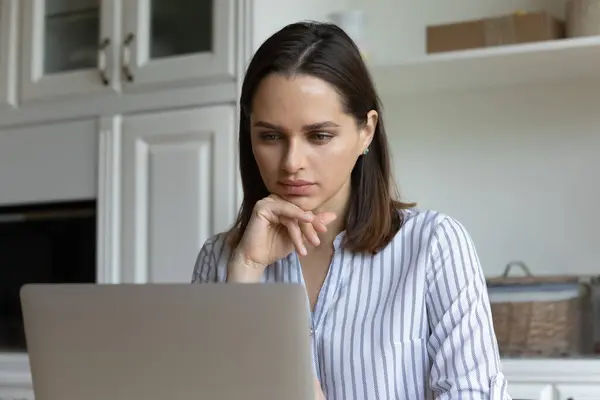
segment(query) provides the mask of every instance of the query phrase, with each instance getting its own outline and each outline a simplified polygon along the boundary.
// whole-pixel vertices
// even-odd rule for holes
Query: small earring
[[[367,155],[369,151],[369,150],[368,146],[363,152],[363,155]]]

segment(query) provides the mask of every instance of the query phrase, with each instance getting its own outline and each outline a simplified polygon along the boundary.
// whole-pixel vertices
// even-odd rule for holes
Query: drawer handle
[[[135,36],[133,33],[129,33],[124,40],[122,49],[123,51],[122,57],[123,59],[122,71],[127,81],[132,82],[134,81],[134,78],[131,67],[131,45],[135,38]]]
[[[100,77],[103,85],[108,86],[109,84],[109,80],[107,71],[108,67],[107,58],[107,51],[110,45],[110,38],[105,38],[99,45],[98,53],[99,71]],[[22,399],[13,399],[16,400],[24,400]]]

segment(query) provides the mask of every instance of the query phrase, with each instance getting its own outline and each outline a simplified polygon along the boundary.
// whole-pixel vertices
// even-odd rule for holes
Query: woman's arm
[[[427,305],[429,324],[431,331],[427,346],[432,362],[430,385],[436,400],[456,400],[465,398],[487,400],[510,400],[505,379],[500,370],[500,363],[497,342],[493,327],[491,312],[484,275],[472,240],[463,226],[454,219],[446,217],[435,229],[429,248],[427,279],[428,284]]]
[[[224,234],[218,234],[205,241],[196,259],[192,275],[192,283],[217,283],[220,281],[221,269],[219,266],[223,257],[227,257],[227,253],[228,253]]]
[[[251,283],[260,282],[264,268],[257,268],[253,265],[247,262],[235,251],[232,252],[227,242],[226,233],[222,233],[209,238],[203,245],[196,259],[192,275],[192,283],[209,283],[244,282]]]

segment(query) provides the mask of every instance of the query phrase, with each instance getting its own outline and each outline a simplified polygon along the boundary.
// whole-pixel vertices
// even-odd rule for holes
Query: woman
[[[298,23],[287,26],[268,39],[256,52],[247,70],[242,89],[239,138],[240,164],[245,199],[232,231],[211,237],[202,247],[194,269],[193,282],[299,282],[305,285],[312,310],[314,362],[320,386],[327,399],[445,399],[509,400],[499,361],[484,278],[472,241],[462,225],[453,218],[436,212],[416,210],[413,205],[394,200],[388,145],[380,107],[373,85],[355,43],[337,26],[314,23]]]

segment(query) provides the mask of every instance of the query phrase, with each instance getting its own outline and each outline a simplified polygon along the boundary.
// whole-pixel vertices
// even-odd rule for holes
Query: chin
[[[312,211],[317,208],[323,203],[318,198],[307,196],[300,196],[278,195],[285,200],[297,206],[305,211]]]

